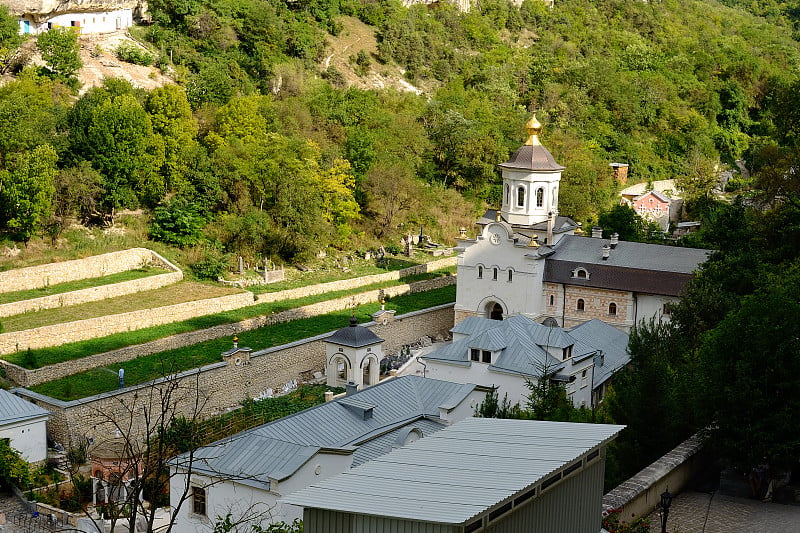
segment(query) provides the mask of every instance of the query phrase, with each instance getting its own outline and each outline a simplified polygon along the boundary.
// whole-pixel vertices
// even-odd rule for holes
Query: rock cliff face
[[[8,8],[10,13],[15,16],[34,15],[45,19],[51,16],[64,13],[79,13],[104,12],[125,9],[131,9],[135,12],[144,12],[145,6],[141,0],[68,0],[64,1],[54,0],[0,0]]]

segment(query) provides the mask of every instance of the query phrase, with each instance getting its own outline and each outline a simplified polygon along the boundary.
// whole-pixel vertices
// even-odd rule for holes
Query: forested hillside
[[[611,205],[617,188],[607,163],[628,162],[632,181],[682,178],[690,197],[704,197],[720,166],[742,158],[753,171],[774,166],[798,133],[798,74],[797,9],[789,5],[747,4],[767,19],[746,12],[737,1],[728,6],[709,0],[666,0],[662,2],[564,0],[550,10],[537,0],[527,0],[518,8],[503,0],[481,0],[466,14],[446,3],[405,8],[393,0],[150,0],[151,24],[136,29],[135,34],[152,47],[156,65],[171,73],[178,84],[147,92],[114,79],[77,97],[73,70],[63,54],[49,54],[46,68],[27,66],[14,52],[20,44],[15,21],[0,12],[0,66],[15,75],[0,90],[0,223],[7,239],[26,242],[41,237],[56,239],[69,222],[108,223],[121,208],[143,208],[152,216],[151,237],[193,251],[190,257],[206,262],[229,253],[294,261],[331,246],[343,249],[393,242],[404,232],[421,224],[438,239],[451,239],[485,204],[499,204],[499,175],[496,168],[525,138],[522,126],[534,107],[545,126],[544,142],[566,169],[561,190],[560,213],[588,222]],[[352,72],[360,76],[399,64],[409,82],[428,89],[427,93],[350,89],[341,70],[325,66],[327,40],[343,31],[342,16],[356,17],[375,29],[378,53],[353,53]],[[70,50],[69,38],[61,35],[49,49]]]

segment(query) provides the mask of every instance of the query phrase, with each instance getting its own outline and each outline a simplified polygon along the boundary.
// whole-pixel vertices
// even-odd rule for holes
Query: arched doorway
[[[493,320],[503,320],[503,310],[502,306],[498,303],[494,303],[494,305],[490,307],[489,312],[489,318]]]

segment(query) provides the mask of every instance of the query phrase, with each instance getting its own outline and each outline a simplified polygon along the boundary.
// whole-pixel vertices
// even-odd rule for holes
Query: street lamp
[[[672,501],[673,497],[668,490],[661,494],[660,502],[661,506],[661,533],[666,533],[666,528],[669,511]]]

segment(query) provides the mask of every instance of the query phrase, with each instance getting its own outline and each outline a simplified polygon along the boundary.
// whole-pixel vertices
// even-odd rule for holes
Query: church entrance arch
[[[503,301],[495,296],[486,297],[479,305],[478,310],[478,316],[495,320],[502,320],[508,316],[507,306],[505,305]]]

